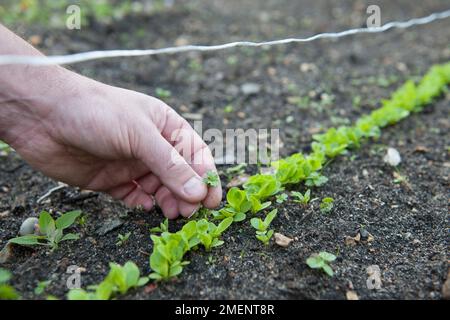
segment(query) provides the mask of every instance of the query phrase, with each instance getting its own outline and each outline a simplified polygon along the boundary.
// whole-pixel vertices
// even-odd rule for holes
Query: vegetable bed
[[[223,209],[216,212],[199,212],[192,222],[179,220],[166,223],[158,209],[147,212],[131,210],[101,194],[70,188],[62,188],[40,203],[35,201],[56,184],[26,165],[14,152],[0,151],[0,247],[16,236],[24,219],[48,211],[41,220],[53,235],[48,247],[30,248],[14,246],[11,255],[1,267],[11,271],[11,276],[2,277],[24,298],[99,298],[112,297],[124,299],[222,298],[405,299],[442,299],[447,293],[442,289],[448,273],[447,261],[450,134],[448,81],[450,77],[450,20],[445,20],[428,25],[375,35],[360,35],[344,39],[261,49],[242,48],[212,53],[191,53],[169,56],[91,62],[72,66],[76,71],[106,82],[160,97],[188,119],[202,118],[204,128],[280,128],[282,160],[274,164],[270,175],[262,175],[260,166],[219,166],[224,195]],[[41,41],[37,45],[46,53],[55,54],[94,49],[161,47],[182,43],[218,43],[242,39],[261,40],[343,29],[365,22],[366,2],[338,1],[330,8],[327,1],[267,1],[257,4],[253,1],[228,1],[225,9],[217,1],[197,1],[149,15],[129,17],[84,28],[83,32],[57,31],[46,25],[26,26],[23,37]],[[380,1],[383,21],[407,19],[446,9],[446,1],[421,1],[420,7],[408,1]],[[66,268],[74,265],[81,267],[81,288],[102,284],[95,289],[68,292],[66,284],[71,275]],[[402,161],[393,167],[384,158],[389,148],[397,149]],[[246,176],[252,176],[243,186],[233,187],[226,185]],[[76,221],[73,225],[70,217],[52,223],[49,217],[56,218],[67,211]],[[369,284],[379,269],[381,283],[375,288]],[[54,241],[58,225],[65,229],[58,242]],[[208,183],[217,183],[215,177],[209,176]]]

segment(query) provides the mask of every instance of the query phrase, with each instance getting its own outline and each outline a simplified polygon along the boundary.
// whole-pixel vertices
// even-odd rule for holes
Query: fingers
[[[155,198],[158,204],[162,210],[165,216],[170,219],[174,219],[178,217],[179,215],[177,200],[175,198],[171,193],[168,188],[164,187],[159,188],[155,195]]]
[[[197,151],[193,156],[193,167],[196,172],[201,176],[205,176],[208,171],[213,171],[217,173],[213,157],[212,157],[210,149],[207,146]],[[220,181],[218,187],[209,187],[207,196],[203,201],[203,205],[207,208],[212,209],[218,207],[222,199],[222,189]],[[195,160],[199,157],[204,160],[202,162]]]
[[[214,160],[210,150],[201,138],[189,124],[189,123],[166,105],[167,113],[164,126],[161,129],[161,133],[164,138],[172,144],[179,153],[191,166],[198,175],[202,177],[209,171],[213,171],[217,173]],[[209,188],[206,196],[203,200],[204,207],[213,208],[218,206],[222,198],[222,190],[220,185],[214,188]],[[188,200],[188,202],[194,202],[189,200]]]
[[[138,144],[135,152],[138,156],[152,171],[167,188],[177,197],[187,202],[194,203],[201,202],[207,195],[207,188],[202,179],[171,144],[163,137],[153,123],[144,123],[139,128],[139,133]]]
[[[153,208],[154,202],[151,195],[147,194],[138,184],[131,182],[119,186],[114,188],[107,191],[113,198],[122,200],[126,205],[132,208],[139,206],[141,206],[147,211]]]

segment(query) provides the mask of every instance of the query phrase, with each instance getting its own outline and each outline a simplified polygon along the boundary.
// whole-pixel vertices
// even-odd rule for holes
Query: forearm
[[[15,128],[26,126],[28,117],[45,117],[51,110],[55,106],[64,101],[68,93],[74,92],[75,84],[79,76],[59,66],[47,66],[5,65],[0,67],[0,139],[4,140],[10,143],[18,136]],[[0,54],[28,55],[31,56],[42,55],[39,51],[34,48],[25,41],[0,24]]]

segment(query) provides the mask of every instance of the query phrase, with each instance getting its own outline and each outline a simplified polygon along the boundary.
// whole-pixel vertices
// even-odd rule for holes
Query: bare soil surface
[[[277,206],[279,213],[273,224],[274,230],[297,240],[284,249],[273,242],[266,248],[256,239],[249,223],[234,224],[224,236],[225,245],[210,252],[199,250],[188,255],[189,264],[178,279],[134,290],[121,299],[345,299],[349,290],[355,291],[360,299],[441,299],[443,285],[447,275],[450,123],[449,118],[450,95],[446,94],[426,109],[385,130],[379,140],[366,143],[361,149],[339,158],[327,166],[324,173],[330,180],[326,185],[313,191],[313,198],[333,197],[336,205],[330,214],[321,214],[316,200],[306,210],[290,199]],[[182,114],[195,114],[203,119],[203,129],[214,128],[279,128],[283,145],[281,152],[283,156],[302,150],[307,152],[313,133],[354,120],[376,108],[405,80],[423,75],[431,65],[450,61],[450,19],[406,30],[395,30],[380,34],[354,36],[334,41],[329,40],[259,49],[242,48],[210,53],[188,53],[176,55],[107,60],[73,65],[72,69],[110,84],[154,95],[157,88],[169,89],[172,95],[164,100]],[[16,248],[13,257],[3,266],[14,273],[13,285],[28,299],[36,299],[33,290],[39,281],[51,280],[47,293],[63,298],[66,293],[67,265],[77,265],[86,269],[82,276],[83,286],[100,282],[106,274],[110,260],[121,264],[130,259],[137,263],[143,273],[150,272],[148,258],[153,249],[148,230],[164,219],[158,208],[149,213],[131,210],[101,194],[86,194],[75,188],[66,188],[55,193],[46,201],[38,205],[35,201],[56,183],[31,168],[14,152],[0,160],[0,247],[16,235],[23,218],[38,215],[41,210],[60,212],[81,208],[87,217],[87,225],[73,228],[82,235],[77,242],[66,242],[52,254],[41,248],[36,250]],[[214,44],[242,39],[262,40],[299,36],[364,26],[368,1],[256,1],[250,0],[204,1],[196,0],[153,15],[127,17],[109,24],[93,24],[79,31],[57,30],[36,26],[16,30],[26,38],[39,35],[41,39],[38,48],[49,54],[62,54],[97,49],[162,47],[187,43]],[[383,22],[419,17],[448,8],[448,1],[379,1]],[[338,258],[332,265],[336,276],[330,277],[307,266],[305,261],[311,254],[323,250],[337,254]],[[366,267],[379,265],[382,283],[380,290],[370,290],[366,283],[368,276]],[[396,148],[402,156],[402,162],[396,171],[382,161],[387,146]],[[373,241],[347,245],[344,238],[357,235],[362,229],[373,235]],[[122,246],[116,246],[117,235],[132,232],[129,242]],[[242,89],[242,84],[257,84],[256,92],[247,95]],[[401,183],[395,183],[395,171],[406,179]],[[177,230],[184,221],[170,223],[171,229]],[[294,97],[307,98],[298,106]],[[257,172],[255,167],[247,167],[247,173]],[[233,105],[233,111],[227,113],[226,105]],[[222,174],[223,187],[229,181]],[[291,190],[306,190],[301,186]]]

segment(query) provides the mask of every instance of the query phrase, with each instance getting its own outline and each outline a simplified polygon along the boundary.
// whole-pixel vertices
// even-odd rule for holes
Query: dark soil
[[[297,239],[286,249],[273,244],[265,248],[254,236],[254,231],[248,222],[233,226],[224,237],[225,245],[209,253],[200,250],[187,255],[191,262],[178,279],[131,292],[123,299],[152,299],[201,298],[249,299],[262,298],[285,299],[346,299],[346,291],[353,289],[361,299],[442,299],[441,289],[447,275],[450,122],[448,110],[450,99],[448,94],[419,114],[413,115],[397,125],[386,129],[378,141],[366,143],[360,150],[335,160],[324,170],[330,181],[323,187],[312,192],[319,199],[328,196],[335,198],[335,207],[329,215],[320,213],[317,200],[306,210],[290,200],[278,206],[279,214],[273,224],[275,231]],[[432,65],[450,60],[450,19],[402,31],[396,30],[376,35],[358,35],[334,41],[326,40],[261,49],[235,49],[211,53],[187,53],[178,55],[96,61],[72,66],[73,70],[111,84],[151,94],[159,87],[170,90],[173,96],[165,101],[182,113],[197,113],[203,116],[203,128],[281,128],[282,156],[308,149],[312,134],[321,129],[351,121],[375,108],[404,80],[422,75]],[[36,200],[56,183],[30,168],[15,153],[0,158],[0,246],[16,235],[23,218],[37,215],[42,209],[60,212],[81,208],[87,216],[87,225],[75,227],[82,235],[80,241],[64,243],[52,254],[41,248],[37,250],[16,248],[12,259],[2,266],[14,273],[13,285],[27,298],[34,299],[33,290],[40,280],[53,280],[46,292],[62,299],[66,293],[67,265],[77,265],[86,269],[82,276],[82,286],[100,282],[106,274],[109,262],[135,261],[144,273],[149,273],[148,255],[153,251],[148,228],[157,225],[164,218],[158,209],[148,213],[131,210],[101,194],[83,194],[77,189],[67,188],[55,193],[45,202],[37,205]],[[195,1],[154,15],[128,17],[107,25],[95,24],[78,31],[57,31],[42,27],[23,28],[25,38],[37,34],[43,38],[39,48],[50,55],[98,49],[160,47],[183,43],[213,44],[241,39],[262,40],[341,30],[364,25],[367,1],[267,1],[239,0],[217,1]],[[379,1],[383,22],[419,17],[448,8],[448,1],[405,1]],[[306,266],[305,261],[311,254],[323,250],[337,254],[338,258],[332,265],[336,275],[331,278]],[[382,161],[387,146],[398,149],[403,160],[397,171],[407,180],[402,183],[394,183],[394,170]],[[378,265],[381,271],[381,290],[369,290],[366,285],[368,266]],[[346,236],[355,236],[362,227],[373,235],[373,241],[350,246],[343,242]],[[258,83],[261,91],[253,95],[242,94],[241,84]],[[310,97],[303,109],[291,103],[291,96]],[[125,246],[116,247],[117,234],[133,233]],[[106,233],[99,228],[115,224],[116,228]],[[178,229],[184,221],[170,222],[173,230]],[[228,103],[234,106],[234,112],[226,113],[224,108]],[[327,104],[325,95],[334,99]]]

